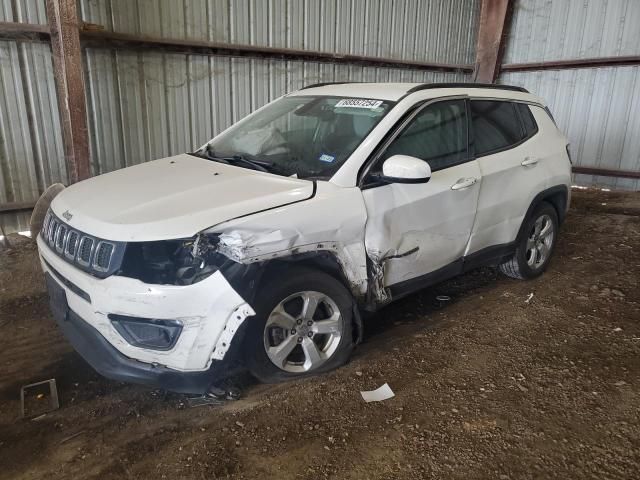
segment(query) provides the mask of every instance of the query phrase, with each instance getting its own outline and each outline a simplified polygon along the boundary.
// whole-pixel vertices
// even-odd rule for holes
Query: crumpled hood
[[[58,195],[52,203],[52,209],[56,215],[78,230],[102,238],[115,241],[148,241],[189,237],[206,228],[231,219],[268,209],[311,198],[314,190],[312,181],[295,179],[223,164],[189,155],[183,154],[141,164],[89,179],[70,186]]]

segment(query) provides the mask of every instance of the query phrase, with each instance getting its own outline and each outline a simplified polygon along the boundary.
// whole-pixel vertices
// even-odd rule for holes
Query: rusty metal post
[[[505,45],[505,40],[508,30],[513,9],[513,0],[482,0],[476,50],[476,59],[474,71],[474,81],[481,83],[494,83],[498,76]]]
[[[65,155],[69,179],[71,183],[88,178],[90,174],[90,167],[86,101],[82,57],[79,32],[80,25],[77,10],[76,0],[45,0],[50,32],[55,81],[58,98]]]

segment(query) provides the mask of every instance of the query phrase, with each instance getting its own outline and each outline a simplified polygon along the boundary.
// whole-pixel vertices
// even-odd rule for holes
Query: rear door
[[[445,267],[453,268],[446,274],[454,274],[468,243],[475,217],[481,176],[477,162],[471,158],[468,148],[468,113],[464,99],[438,101],[420,107],[395,137],[377,154],[373,165],[362,186],[367,215],[365,243],[368,256],[378,265],[382,265],[384,287],[412,280]],[[433,172],[430,181],[424,184],[377,184],[371,175],[381,172],[383,161],[395,154],[409,155],[428,162]]]
[[[528,208],[535,195],[545,189],[548,181],[548,175],[544,166],[544,156],[537,124],[527,104],[501,100],[472,100],[470,102],[474,138],[473,147],[478,164],[482,174],[482,185],[480,191],[476,219],[466,255],[477,252],[485,248],[507,244],[515,240],[518,231]]]

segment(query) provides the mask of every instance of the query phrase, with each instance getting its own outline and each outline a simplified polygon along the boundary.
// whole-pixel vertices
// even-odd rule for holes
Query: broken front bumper
[[[58,326],[65,337],[79,354],[100,374],[109,379],[146,385],[180,393],[205,393],[217,376],[223,376],[224,362],[215,362],[210,369],[202,372],[181,372],[157,365],[142,362],[128,358],[116,349],[94,328],[82,319],[75,312],[69,310],[66,320],[57,319]]]
[[[191,384],[199,384],[201,376],[209,378],[225,357],[240,326],[246,317],[255,314],[251,308],[230,285],[220,271],[195,284],[184,286],[146,284],[136,279],[116,276],[99,279],[77,269],[60,258],[38,236],[38,245],[43,269],[63,292],[68,307],[65,319],[57,319],[63,332],[79,353],[101,374],[115,379],[160,386],[175,391],[193,391]],[[151,319],[178,320],[182,325],[182,332],[170,350],[156,350],[132,345],[117,331],[109,317],[110,314]],[[188,390],[180,387],[184,383]]]

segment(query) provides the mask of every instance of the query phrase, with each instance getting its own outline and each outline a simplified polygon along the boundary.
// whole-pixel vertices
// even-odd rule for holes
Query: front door
[[[421,276],[453,267],[459,269],[474,224],[481,178],[479,165],[469,157],[467,109],[464,98],[439,101],[422,106],[378,155],[371,169],[363,181],[363,193],[367,214],[365,244],[368,255],[375,264],[383,267],[383,283],[385,287],[418,280]],[[433,172],[430,181],[424,184],[375,184],[375,174],[381,171],[384,160],[395,154],[409,155],[428,162]]]

